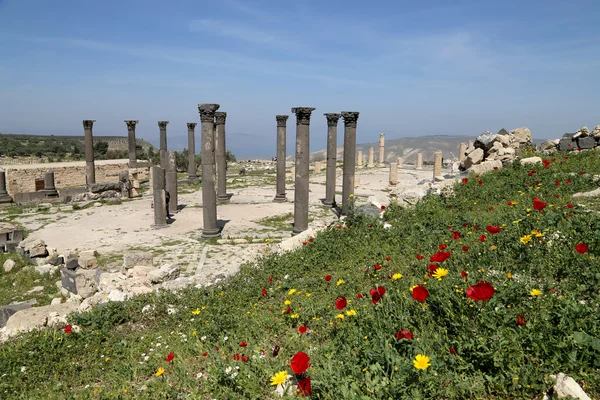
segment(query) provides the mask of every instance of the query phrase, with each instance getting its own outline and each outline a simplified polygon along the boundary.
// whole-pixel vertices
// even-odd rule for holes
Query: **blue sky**
[[[504,0],[361,1],[201,0],[132,0],[74,1],[0,0],[0,133],[83,134],[81,119],[96,119],[95,135],[126,135],[125,119],[139,119],[138,136],[158,144],[158,120],[169,120],[168,132],[173,144],[186,135],[186,122],[199,121],[197,103],[220,103],[227,116],[228,147],[243,156],[272,156],[275,150],[276,114],[289,114],[292,106],[316,106],[311,123],[311,150],[326,147],[326,112],[359,111],[358,143],[375,142],[382,131],[387,138],[439,134],[476,135],[485,130],[529,126],[535,138],[556,137],[585,125],[592,127],[600,123],[600,30],[600,1]],[[288,153],[293,153],[295,123],[292,116],[288,124]]]

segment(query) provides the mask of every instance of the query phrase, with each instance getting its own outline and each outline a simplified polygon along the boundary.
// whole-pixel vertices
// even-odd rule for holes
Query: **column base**
[[[225,197],[217,197],[217,203],[220,204],[229,203],[230,201],[229,197],[227,196],[223,196]]]
[[[59,197],[59,195],[56,189],[51,189],[49,190],[45,189],[41,191],[45,194],[45,197],[50,197],[52,198]]]
[[[152,224],[151,227],[153,229],[159,229],[168,228],[169,226],[169,225],[165,223],[166,224]]]
[[[294,228],[291,235],[294,236],[295,236],[307,230],[308,228],[303,229],[295,228],[294,226]]]
[[[336,204],[335,200],[324,200],[323,203],[324,206],[333,207],[337,206],[336,205]]]
[[[369,164],[368,163],[367,168],[372,168],[375,166],[373,164]]]
[[[214,229],[216,230],[203,230],[201,236],[201,238],[206,239],[218,238],[221,237],[221,231],[218,229]]]
[[[189,182],[194,183],[199,183],[200,181],[199,177],[197,176],[189,176],[188,179]]]
[[[0,203],[12,203],[13,201],[13,199],[7,194],[3,194],[5,195],[0,195]]]
[[[276,195],[274,199],[273,198],[273,202],[283,203],[288,201],[286,196],[285,194],[283,195]]]

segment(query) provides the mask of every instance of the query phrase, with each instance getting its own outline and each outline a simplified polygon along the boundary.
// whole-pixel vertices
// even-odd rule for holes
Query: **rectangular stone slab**
[[[583,138],[579,138],[577,141],[578,147],[584,149],[591,149],[595,147],[597,143],[596,142],[595,138],[591,137],[585,137]]]

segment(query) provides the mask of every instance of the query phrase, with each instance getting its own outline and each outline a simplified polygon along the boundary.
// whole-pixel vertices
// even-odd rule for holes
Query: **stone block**
[[[99,270],[84,270],[72,271],[65,268],[61,268],[62,284],[63,287],[72,293],[80,295],[84,299],[94,295],[97,291],[100,272]]]
[[[559,142],[558,149],[559,147],[559,151],[568,151],[576,149],[577,145],[576,144],[571,138],[567,138],[563,137]]]
[[[498,169],[502,168],[502,162],[499,160],[495,160],[491,161],[485,161],[479,164],[475,165],[473,165],[470,169],[470,171],[472,171],[476,174],[480,174],[482,173],[491,171],[495,169],[495,168]]]
[[[97,259],[94,255],[90,254],[86,254],[80,253],[78,261],[78,263],[81,268],[88,269],[96,268],[98,265]]]
[[[554,139],[552,140],[545,140],[545,141],[541,143],[540,148],[542,151],[551,150],[555,150],[557,147],[560,141],[559,139]]]
[[[30,257],[44,257],[48,256],[48,252],[46,248],[46,245],[44,241],[40,239],[27,239],[18,244],[23,248],[26,253],[28,253]]]
[[[468,169],[472,167],[474,165],[482,161],[484,157],[484,152],[481,148],[477,148],[467,155],[467,157],[463,160],[461,164],[463,168],[464,169]]]
[[[510,131],[510,135],[512,135],[515,141],[520,144],[525,145],[529,145],[533,144],[531,131],[526,127],[522,127]]]
[[[537,157],[533,157],[525,158],[521,159],[520,161],[522,165],[533,164],[542,163],[542,161],[541,157],[539,157],[535,156]]]
[[[490,150],[496,140],[497,136],[497,135],[489,132],[485,132],[477,137],[474,146],[487,152],[489,150]]]
[[[159,283],[175,279],[179,277],[180,271],[179,267],[168,264],[158,269],[151,271],[148,275],[152,283]]]
[[[114,191],[120,191],[120,182],[116,181],[118,182],[98,183],[92,184],[89,188],[90,192],[95,193],[100,193],[111,190]]]
[[[18,311],[9,318],[6,324],[7,331],[28,331],[34,329],[53,325],[50,316],[55,313],[59,316],[65,316],[71,312],[76,311],[78,307],[78,303],[61,303],[63,304],[50,305],[38,307],[34,307]]]
[[[0,328],[4,327],[11,316],[17,312],[23,310],[33,307],[30,303],[18,303],[11,305],[0,307]]]
[[[595,147],[596,147],[597,143],[595,138],[588,136],[584,137],[580,137],[577,141],[577,144],[579,148],[586,149],[591,149]]]
[[[9,272],[16,266],[16,262],[11,259],[8,259],[4,262],[3,267],[4,271],[8,273]]]
[[[151,253],[143,252],[129,252],[124,255],[124,266],[127,270],[136,266],[142,266],[153,267],[153,256]]]
[[[60,256],[53,256],[55,257],[50,257],[47,261],[49,264],[57,266],[62,265],[64,262],[64,258]]]
[[[55,273],[59,268],[59,266],[55,266],[50,264],[46,264],[44,265],[39,265],[34,267],[34,268],[39,274],[43,275],[47,274],[51,275]]]
[[[79,266],[79,257],[77,254],[73,253],[69,253],[65,258],[65,260],[64,260],[66,268],[70,270],[74,270],[78,268]]]

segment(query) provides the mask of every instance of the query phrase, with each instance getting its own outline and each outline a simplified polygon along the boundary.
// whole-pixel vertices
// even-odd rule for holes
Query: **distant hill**
[[[461,142],[467,143],[471,140],[475,140],[476,136],[431,135],[433,136],[408,137],[395,139],[385,137],[385,159],[387,163],[397,159],[397,157],[403,157],[405,163],[412,164],[416,162],[416,157],[417,153],[423,153],[423,162],[432,162],[435,151],[442,151],[444,159],[458,158],[458,149]],[[370,148],[373,147],[374,151],[374,160],[377,164],[379,151],[379,141],[373,143],[357,144],[357,151],[363,151],[363,159],[365,163],[367,162]],[[326,157],[326,148],[310,153],[311,160],[324,160]],[[340,161],[343,156],[343,145],[337,147],[337,157]],[[539,144],[545,139],[538,140],[534,139],[534,143]]]

